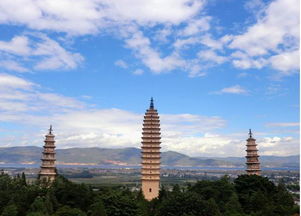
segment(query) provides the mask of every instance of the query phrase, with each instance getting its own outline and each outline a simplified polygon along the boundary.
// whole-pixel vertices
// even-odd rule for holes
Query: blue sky
[[[266,155],[290,155],[299,153],[299,9],[297,0],[276,0],[272,1],[252,0],[239,1],[229,0],[168,0],[164,1],[118,0],[82,0],[76,1],[26,0],[10,1],[0,1],[0,146],[31,145],[41,146],[49,124],[53,124],[59,148],[96,146],[110,148],[139,147],[143,114],[148,106],[150,97],[154,97],[156,106],[161,116],[163,151],[172,150],[195,156],[243,156],[248,129],[252,128],[259,145],[260,153]]]

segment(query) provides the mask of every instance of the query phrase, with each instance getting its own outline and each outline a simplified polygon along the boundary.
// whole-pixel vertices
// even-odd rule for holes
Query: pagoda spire
[[[52,182],[55,179],[56,175],[56,168],[55,164],[56,160],[55,153],[55,142],[54,137],[55,137],[52,132],[53,132],[52,125],[50,125],[48,134],[45,135],[44,145],[43,147],[44,149],[42,153],[42,157],[41,162],[42,160],[41,167],[38,178],[41,180],[45,181],[49,182],[48,181]]]
[[[247,167],[246,171],[248,175],[260,175],[261,172],[260,167],[259,157],[257,148],[256,139],[253,138],[253,135],[251,129],[249,129],[249,137],[247,140],[247,148],[246,153],[247,151],[246,160],[246,165]]]
[[[50,125],[49,132],[49,134],[52,134],[53,128],[52,130],[52,125]]]
[[[150,109],[154,109],[154,104],[153,97],[151,97],[150,104]]]
[[[142,141],[142,167],[141,171],[142,179],[141,177],[142,185],[142,191],[144,196],[146,200],[151,200],[159,196],[160,178],[160,141],[161,137],[160,128],[160,123],[159,116],[156,109],[154,109],[153,99],[152,97],[149,109],[145,113],[143,124]]]

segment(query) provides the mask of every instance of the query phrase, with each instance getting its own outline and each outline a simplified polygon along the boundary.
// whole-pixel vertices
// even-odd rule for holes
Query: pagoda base
[[[158,197],[159,195],[159,188],[160,182],[157,180],[158,181],[154,181],[142,180],[142,191],[145,198],[145,199],[149,201],[153,199]]]

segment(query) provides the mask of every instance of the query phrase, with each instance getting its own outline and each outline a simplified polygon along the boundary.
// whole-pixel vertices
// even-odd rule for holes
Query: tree
[[[237,192],[238,196],[244,212],[248,214],[260,215],[271,216],[282,216],[291,215],[294,211],[294,204],[292,196],[286,189],[284,185],[280,184],[276,187],[268,178],[255,175],[240,175],[235,181],[235,188]]]
[[[158,196],[159,200],[162,200],[168,196],[168,194],[164,186],[162,184],[162,188],[161,186],[159,193],[159,198]]]
[[[40,212],[28,212],[30,213],[26,214],[26,216],[44,216],[46,215]]]
[[[238,199],[238,197],[236,193],[233,193],[231,197],[230,198],[229,202],[226,203],[225,208],[225,215],[228,216],[238,215],[242,213],[242,209]]]
[[[43,199],[44,198],[42,198],[38,196],[37,198],[36,196],[36,198],[32,204],[30,208],[31,212],[39,212],[47,215],[48,213],[45,203]]]
[[[234,184],[230,182],[229,176],[225,176],[220,179],[216,181],[211,181],[207,180],[198,182],[194,185],[189,188],[189,190],[197,193],[205,200],[214,199],[214,200],[218,206],[221,213],[225,213],[225,204],[229,202],[230,198],[235,192]]]
[[[2,216],[17,216],[18,213],[17,206],[13,204],[9,204],[11,205],[6,206],[3,211],[1,215]]]
[[[52,189],[51,189],[47,191],[45,198],[45,206],[47,210],[48,213],[51,214],[54,212],[54,209],[57,209],[58,205],[57,199],[56,198]]]
[[[106,194],[102,196],[102,198],[104,205],[105,206],[107,215],[114,216],[133,216],[137,215],[138,210],[138,206],[134,196],[133,194],[123,193],[119,190],[112,190],[111,193]]]
[[[261,208],[265,208],[266,207],[264,206],[269,204],[273,195],[276,191],[276,187],[275,186],[268,178],[255,175],[242,175],[237,178],[236,178],[234,182],[235,184],[235,188],[240,202],[245,213],[257,212],[258,210],[258,206],[256,202],[259,202],[263,205],[259,207]],[[257,201],[256,200],[255,196],[258,196],[259,200]]]
[[[26,181],[26,177],[24,172],[22,172],[21,179],[22,184],[26,186],[27,185]]]
[[[103,202],[100,200],[92,204],[90,208],[89,213],[88,215],[91,216],[107,216]]]
[[[221,216],[221,214],[219,210],[219,208],[214,199],[212,198],[210,198],[207,202],[205,210],[206,212],[206,216]]]
[[[79,209],[75,208],[72,208],[68,206],[64,206],[57,210],[57,213],[56,211],[55,216],[86,216],[86,214]]]
[[[275,212],[279,215],[284,215],[282,216],[288,215],[290,215],[295,212],[293,211],[294,207],[294,201],[292,196],[287,190],[284,184],[282,183],[280,183],[277,187],[277,191],[273,197],[275,204]]]
[[[56,180],[53,182],[52,187],[55,196],[60,204],[67,205],[74,208],[78,208],[84,211],[87,211],[89,206],[92,204],[93,199],[93,195],[91,190],[87,185],[83,184],[76,184],[71,182],[67,179],[61,176],[57,176]]]
[[[171,193],[170,196],[162,201],[158,207],[158,213],[156,213],[160,216],[181,216],[185,214],[187,215],[206,216],[207,216],[206,212],[204,210],[207,204],[204,200],[203,201],[199,195],[193,192],[187,191],[189,192],[183,192]]]

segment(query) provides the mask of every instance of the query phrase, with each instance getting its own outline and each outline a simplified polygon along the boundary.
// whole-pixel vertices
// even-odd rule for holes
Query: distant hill
[[[71,148],[67,149],[56,149],[58,164],[69,164],[78,165],[82,164],[109,165],[140,165],[140,149],[136,148],[110,149],[100,148]],[[245,159],[244,157],[207,158],[195,157],[190,157],[184,154],[172,151],[168,151],[166,152],[162,152],[161,157],[161,164],[167,166],[181,166],[204,167],[244,167]],[[28,146],[26,147],[10,147],[0,148],[0,164],[39,164],[41,156],[42,147]],[[294,168],[299,168],[299,155],[282,157],[274,156],[264,156],[260,157],[261,162],[263,167]]]

